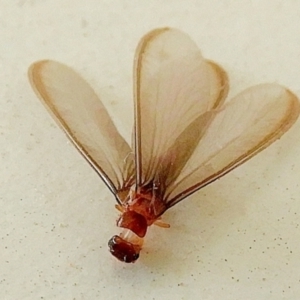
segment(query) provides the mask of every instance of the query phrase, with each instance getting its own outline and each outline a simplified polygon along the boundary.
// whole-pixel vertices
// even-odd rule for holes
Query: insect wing
[[[57,62],[51,61],[39,61],[31,66],[29,70],[29,78],[32,86],[39,97],[52,114],[57,122],[62,128],[81,153],[93,167],[114,194],[128,185],[132,184],[134,165],[132,157],[132,150],[117,130],[104,106],[91,87],[75,72],[70,68]]]
[[[177,165],[173,169],[178,170],[182,168],[189,156],[183,154],[180,159],[166,155],[176,140],[186,128],[202,115],[223,103],[228,89],[227,74],[217,65],[204,59],[195,43],[185,34],[175,29],[163,28],[152,31],[142,39],[137,49],[135,61],[135,126],[134,145],[136,160],[136,181],[138,186],[148,184],[154,181],[161,182],[166,182],[169,172],[164,169],[168,165]],[[210,118],[206,116],[201,119],[203,126]]]
[[[241,93],[219,110],[209,125],[190,158],[173,184],[167,187],[165,197],[169,207],[175,204],[197,190],[224,175],[234,168],[246,161],[269,145],[281,136],[289,129],[299,116],[299,103],[297,97],[288,90],[281,86],[274,84],[265,84],[256,86],[250,88]],[[176,149],[176,145],[172,146]]]

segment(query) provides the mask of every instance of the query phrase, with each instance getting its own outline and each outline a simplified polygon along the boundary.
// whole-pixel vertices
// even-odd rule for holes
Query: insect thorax
[[[122,204],[123,208],[124,208],[124,212],[132,212],[132,216],[135,215],[139,220],[140,218],[136,214],[140,215],[144,217],[148,226],[152,225],[164,212],[167,208],[163,200],[162,195],[159,190],[155,189],[152,185],[150,186],[149,185],[145,186],[136,188],[134,185],[130,190],[128,196]]]

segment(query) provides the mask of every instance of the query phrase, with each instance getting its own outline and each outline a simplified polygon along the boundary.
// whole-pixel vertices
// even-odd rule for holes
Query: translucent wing
[[[152,31],[142,39],[137,49],[135,61],[135,137],[134,135],[136,162],[136,180],[137,186],[150,184],[154,181],[161,182],[167,182],[167,178],[158,178],[170,173],[165,168],[175,163],[177,172],[182,168],[193,149],[185,152],[179,160],[176,156],[166,155],[171,149],[177,138],[196,121],[204,128],[212,116],[206,113],[222,104],[227,93],[228,85],[226,73],[217,65],[204,59],[195,43],[185,34],[174,29],[165,28]]]
[[[216,115],[212,118],[210,123],[188,161],[174,182],[167,187],[165,195],[165,200],[169,207],[173,205],[187,196],[204,186],[224,175],[234,168],[241,164],[265,148],[281,136],[289,129],[299,116],[299,103],[296,96],[283,87],[275,84],[265,84],[252,87],[239,94],[231,101],[216,111]],[[198,137],[198,133],[192,130],[188,130],[184,135],[187,149],[189,147],[189,143],[193,143],[194,136]],[[180,142],[175,142],[173,149],[180,149]]]
[[[134,165],[132,157],[132,150],[117,130],[102,103],[93,90],[78,74],[68,67],[62,64],[52,61],[41,61],[32,65],[29,70],[29,76],[32,87],[45,105],[50,111],[57,122],[67,134],[69,138],[101,177],[113,193],[117,196],[117,192],[131,185],[133,179]]]

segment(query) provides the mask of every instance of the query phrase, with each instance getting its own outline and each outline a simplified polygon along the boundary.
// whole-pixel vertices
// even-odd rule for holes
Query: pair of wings
[[[283,87],[276,84],[264,84],[251,87],[239,94],[228,103],[224,104],[228,89],[228,79],[226,73],[218,65],[203,58],[197,46],[186,34],[174,29],[163,28],[152,31],[143,37],[138,46],[135,58],[134,79],[135,122],[132,149],[119,133],[102,103],[88,83],[67,66],[53,61],[40,61],[32,65],[29,71],[29,77],[33,88],[59,124],[82,154],[94,168],[117,198],[121,204],[124,200],[121,191],[127,191],[133,184],[137,187],[147,186],[160,187],[162,199],[168,208],[172,206],[192,193],[222,176],[268,146],[288,130],[296,120],[299,114],[299,103],[296,96]]]

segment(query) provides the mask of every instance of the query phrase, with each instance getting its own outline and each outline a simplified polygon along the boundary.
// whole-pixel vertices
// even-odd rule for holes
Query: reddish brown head
[[[140,247],[136,246],[120,237],[116,235],[110,239],[108,243],[109,249],[111,254],[117,258],[119,260],[126,263],[132,263],[136,261],[139,257]]]
[[[138,259],[139,255],[143,242],[143,238],[146,234],[148,225],[146,220],[144,216],[132,210],[128,210],[124,211],[117,222],[118,227],[124,228],[123,232],[118,236],[116,235],[111,238],[108,243],[109,249],[112,255],[122,262],[130,263],[134,262]]]

